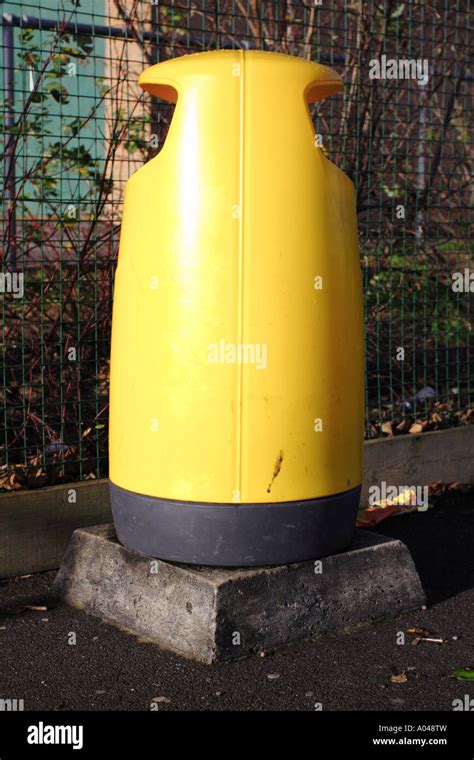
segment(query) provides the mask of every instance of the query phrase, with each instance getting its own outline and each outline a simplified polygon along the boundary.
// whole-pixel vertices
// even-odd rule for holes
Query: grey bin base
[[[403,543],[358,529],[348,551],[320,560],[275,567],[228,569],[178,565],[145,556],[119,545],[112,525],[75,530],[53,587],[53,594],[64,601],[161,647],[206,663],[237,659],[255,653],[274,650],[300,640],[346,629],[420,607],[424,604],[424,594],[412,558]]]
[[[354,536],[361,486],[339,494],[311,500],[252,504],[224,504],[167,500],[131,492],[111,483],[110,492],[113,517],[118,539],[127,547],[164,560],[193,564],[227,567],[258,566],[290,563],[319,558],[345,550]]]

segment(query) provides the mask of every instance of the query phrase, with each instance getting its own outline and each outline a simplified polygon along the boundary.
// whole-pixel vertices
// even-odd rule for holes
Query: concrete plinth
[[[142,637],[154,641],[162,647],[206,663],[240,658],[262,650],[269,651],[301,639],[341,630],[420,607],[425,601],[419,577],[407,548],[400,542],[360,529],[348,551],[318,561],[262,568],[224,569],[181,565],[154,559],[125,548],[119,544],[112,525],[75,530],[53,587],[53,593],[62,600]]]

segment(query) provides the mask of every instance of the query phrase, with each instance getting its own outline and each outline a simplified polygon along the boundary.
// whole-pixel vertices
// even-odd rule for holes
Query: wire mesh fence
[[[469,10],[466,2],[370,1],[315,0],[232,0],[161,2],[130,0],[73,0],[60,4],[46,0],[2,3],[2,267],[0,295],[2,320],[0,482],[3,489],[44,485],[67,479],[102,477],[107,474],[107,430],[110,318],[124,184],[131,173],[161,150],[174,107],[143,94],[136,84],[139,73],[148,66],[171,57],[216,48],[254,48],[296,55],[334,67],[346,83],[344,94],[315,105],[312,116],[325,153],[353,179],[356,189],[366,316],[366,429],[368,437],[472,422],[472,279],[470,267],[470,131],[472,123],[472,76],[468,66]]]

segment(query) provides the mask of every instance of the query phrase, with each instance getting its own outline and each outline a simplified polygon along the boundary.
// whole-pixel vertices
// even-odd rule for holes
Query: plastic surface
[[[145,554],[169,561],[212,566],[256,566],[292,563],[328,556],[346,549],[350,543],[354,533],[361,488],[314,500],[233,505],[166,500],[130,492],[110,483],[110,495],[116,532],[120,541],[130,548]]]
[[[177,103],[171,126],[162,151],[128,179],[114,298],[111,373],[110,480],[122,489],[164,499],[221,503],[258,503],[313,499],[352,490],[362,481],[363,408],[363,312],[353,184],[316,146],[307,103],[342,90],[341,78],[331,69],[290,56],[265,52],[225,50],[186,56],[155,65],[143,73],[139,82],[148,92]]]

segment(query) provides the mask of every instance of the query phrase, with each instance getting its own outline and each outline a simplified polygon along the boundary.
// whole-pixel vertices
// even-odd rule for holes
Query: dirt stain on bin
[[[276,460],[272,477],[267,489],[267,493],[270,493],[274,481],[280,472],[282,466],[283,458],[283,452],[281,449]]]

